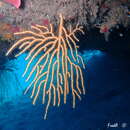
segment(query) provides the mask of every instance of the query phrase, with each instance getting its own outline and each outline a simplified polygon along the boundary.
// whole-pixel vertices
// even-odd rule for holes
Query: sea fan
[[[77,25],[75,29],[71,29],[73,28],[71,26],[69,30],[65,30],[63,17],[60,13],[59,17],[60,17],[58,32],[54,32],[53,27],[50,23],[50,27],[43,26],[39,25],[31,26],[31,28],[35,31],[26,31],[15,33],[15,35],[22,35],[23,37],[19,40],[10,48],[6,54],[8,56],[15,48],[19,48],[20,50],[16,57],[26,52],[28,52],[27,57],[24,59],[28,61],[28,63],[24,72],[23,76],[27,76],[26,82],[27,81],[29,81],[34,74],[34,77],[30,84],[27,88],[25,92],[27,94],[28,90],[32,89],[31,98],[33,98],[33,104],[35,104],[38,97],[39,97],[41,91],[42,93],[42,102],[44,105],[47,97],[47,100],[48,98],[45,112],[44,119],[46,119],[48,109],[51,103],[52,103],[54,107],[56,104],[59,106],[61,102],[61,96],[63,95],[64,99],[64,103],[66,103],[67,96],[70,92],[72,93],[73,107],[74,109],[75,107],[76,97],[78,97],[81,101],[81,95],[85,93],[84,82],[82,68],[85,68],[85,66],[82,59],[77,50],[78,46],[76,45],[76,41],[79,41],[75,33],[80,32],[84,34],[82,26]],[[81,63],[83,67],[80,67],[79,63]],[[32,66],[33,61],[36,60],[34,64]]]

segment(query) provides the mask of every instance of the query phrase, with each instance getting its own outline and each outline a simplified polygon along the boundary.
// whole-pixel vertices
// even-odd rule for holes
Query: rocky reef
[[[105,40],[108,41],[111,33],[114,28],[118,29],[120,25],[126,28],[128,28],[130,23],[130,12],[129,10],[130,6],[130,2],[127,0],[78,0],[78,2],[75,0],[48,0],[50,1],[44,0],[19,0],[19,6],[15,6],[15,2],[11,4],[11,0],[4,0],[0,1],[0,38],[1,36],[0,43],[0,55],[3,55],[3,52],[6,52],[7,48],[12,44],[14,43],[15,38],[13,34],[20,31],[30,28],[31,25],[39,24],[42,25],[47,26],[51,23],[53,24],[55,28],[54,30],[57,31],[57,26],[59,22],[58,20],[58,16],[60,13],[63,14],[65,22],[67,29],[70,25],[73,27],[78,23],[84,26],[84,27],[87,31],[96,28],[100,31],[98,32],[102,34],[105,36]],[[18,0],[14,1],[18,2]]]

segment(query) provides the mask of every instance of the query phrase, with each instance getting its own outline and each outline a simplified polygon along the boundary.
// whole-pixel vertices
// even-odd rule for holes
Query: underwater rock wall
[[[15,24],[21,27],[26,28],[33,24],[41,24],[48,25],[50,22],[54,24],[57,24],[58,16],[61,12],[64,15],[65,19],[70,21],[72,19],[79,18],[77,19],[79,23],[86,23],[85,16],[85,10],[84,5],[85,7],[85,1],[83,0],[81,0],[77,2],[74,0],[59,0],[61,1],[55,0],[48,0],[50,1],[42,0],[24,0],[21,2],[22,6],[21,7],[17,9],[17,8],[13,6],[8,3],[3,1],[1,6],[0,9],[1,19],[3,15],[4,18],[5,16],[6,21],[7,21],[11,24]]]
[[[58,16],[61,12],[62,13],[67,24],[70,24],[74,26],[78,23],[82,25],[84,25],[88,28],[92,28],[94,27],[99,28],[101,33],[105,33],[109,32],[112,28],[116,27],[116,25],[121,24],[126,27],[129,25],[130,21],[130,10],[129,12],[130,2],[127,0],[105,0],[107,1],[101,0],[77,0],[79,1],[73,0],[59,0],[61,1],[55,0],[48,0],[50,1],[42,0],[22,0],[21,3],[21,7],[17,8],[4,0],[0,1],[0,22],[4,22],[13,25],[17,26],[17,29],[15,26],[13,30],[17,30],[18,32],[18,28],[24,29],[25,28],[29,28],[30,26],[31,25],[36,24],[40,24],[48,26],[49,23],[54,23],[52,24],[57,25],[58,21]]]
[[[129,10],[130,6],[130,2],[127,0],[105,0],[107,1],[101,0],[78,0],[78,2],[75,0],[48,0],[50,1],[42,0],[22,0],[20,6],[16,8],[17,7],[10,3],[12,2],[7,2],[6,0],[2,0],[1,2],[0,0],[0,55],[3,55],[7,50],[14,42],[15,39],[14,34],[16,32],[22,31],[30,28],[31,25],[39,24],[42,25],[47,26],[51,23],[52,24],[54,24],[54,31],[57,32],[57,26],[59,23],[58,17],[59,13],[62,13],[64,17],[66,27],[68,30],[71,24],[73,28],[78,23],[84,26],[84,29],[89,30],[96,28],[100,31],[98,32],[102,34],[105,36],[105,40],[107,41],[109,40],[109,36],[113,30],[115,28],[119,28],[119,25],[123,25],[126,28],[128,28],[130,23],[130,12]],[[6,40],[6,42],[3,41]]]

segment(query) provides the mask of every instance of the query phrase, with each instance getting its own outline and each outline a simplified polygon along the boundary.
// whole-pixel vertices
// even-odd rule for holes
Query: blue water
[[[85,61],[86,65],[86,78],[87,76],[86,83],[86,95],[82,97],[82,101],[76,101],[76,108],[72,109],[71,101],[64,105],[63,104],[59,107],[54,108],[54,107],[49,108],[49,111],[47,120],[43,119],[44,110],[44,106],[38,103],[34,107],[31,103],[31,100],[28,95],[23,95],[24,90],[26,85],[23,78],[21,78],[24,68],[26,64],[23,59],[24,59],[24,55],[14,60],[8,61],[5,66],[12,65],[14,69],[13,72],[6,68],[0,70],[0,81],[1,93],[0,97],[2,102],[0,106],[0,130],[99,130],[105,130],[108,128],[108,124],[118,123],[118,128],[116,129],[121,129],[123,123],[126,123],[127,125],[125,129],[130,129],[130,107],[129,103],[130,95],[130,60],[128,59],[118,58],[97,50],[88,50],[90,51],[85,51],[82,55]]]

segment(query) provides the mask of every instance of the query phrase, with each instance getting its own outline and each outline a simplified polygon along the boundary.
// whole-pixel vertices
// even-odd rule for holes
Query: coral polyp
[[[59,22],[58,31],[54,33],[54,28],[52,24],[51,23],[49,27],[39,25],[31,26],[31,27],[33,31],[28,31],[18,32],[13,35],[23,36],[8,50],[9,51],[5,54],[8,56],[15,48],[19,48],[19,52],[16,54],[16,58],[26,52],[27,52],[27,55],[25,59],[27,61],[27,65],[23,74],[23,76],[27,76],[26,81],[26,82],[30,80],[32,76],[34,78],[33,79],[29,85],[26,89],[25,94],[30,90],[31,90],[31,96],[29,96],[33,99],[32,103],[35,104],[39,96],[40,98],[42,92],[42,104],[46,104],[46,108],[45,112],[44,119],[46,119],[49,106],[52,104],[54,106],[58,105],[58,107],[61,103],[62,98],[63,96],[63,101],[65,105],[67,101],[67,94],[68,96],[70,92],[72,96],[72,104],[73,108],[75,108],[76,100],[77,97],[80,101],[81,99],[81,95],[86,93],[85,92],[84,79],[82,68],[86,69],[85,68],[82,57],[78,54],[78,47],[76,43],[76,42],[80,41],[79,40],[76,35],[77,32],[82,32],[80,33],[84,34],[83,28],[84,27],[77,25],[73,30],[71,26],[68,30],[64,27],[64,19],[62,15],[60,13],[59,18],[60,18]],[[39,59],[33,64],[32,64],[37,57]]]

